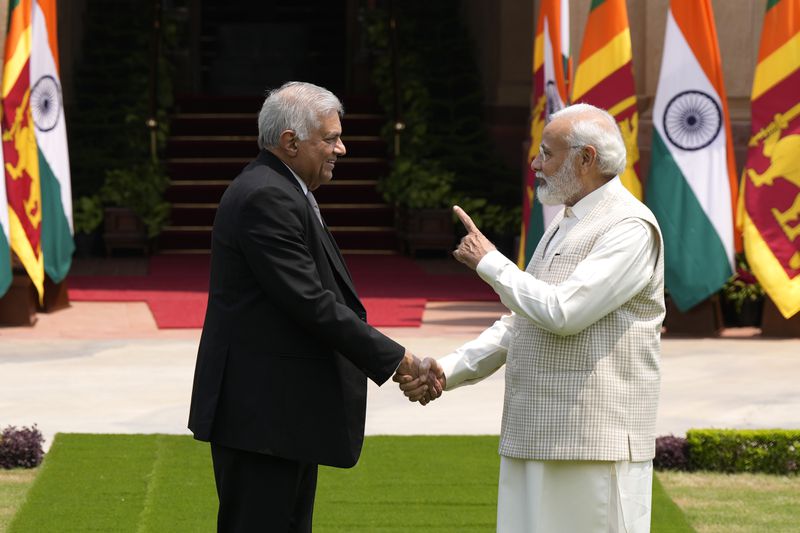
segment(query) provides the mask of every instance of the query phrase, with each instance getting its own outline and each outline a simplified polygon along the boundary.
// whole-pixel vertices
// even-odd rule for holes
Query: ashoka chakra
[[[712,143],[719,133],[722,125],[722,115],[720,106],[711,96],[703,92],[695,90],[689,90],[677,94],[670,100],[665,109],[663,119],[664,129],[669,141],[675,146],[681,149],[691,151],[702,149]]]
[[[57,81],[51,75],[45,75],[38,80],[31,90],[31,107],[32,117],[36,128],[42,131],[49,131],[56,127],[58,122],[61,110],[61,105],[60,88]]]

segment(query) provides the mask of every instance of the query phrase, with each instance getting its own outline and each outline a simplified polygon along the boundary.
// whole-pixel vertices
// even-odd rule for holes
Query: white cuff
[[[497,250],[493,250],[488,253],[481,259],[476,268],[476,273],[485,281],[493,287],[502,269],[514,263]]]
[[[446,386],[445,390],[451,390],[458,384],[453,376],[456,366],[461,359],[461,355],[455,352],[436,360],[443,370],[446,380]]]

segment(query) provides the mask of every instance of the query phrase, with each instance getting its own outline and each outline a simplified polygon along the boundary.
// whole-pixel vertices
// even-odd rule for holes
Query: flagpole
[[[158,77],[158,67],[160,47],[161,23],[161,13],[162,11],[161,0],[154,0],[153,5],[153,20],[152,43],[151,47],[152,51],[152,57],[150,67],[150,78],[149,115],[146,124],[150,131],[150,146],[151,158],[153,163],[157,163],[157,132],[158,128],[157,105]]]
[[[393,0],[389,0],[389,30],[392,71],[392,79],[394,102],[394,147],[393,152],[395,157],[400,156],[401,144],[401,134],[405,128],[405,124],[402,118],[402,101],[400,91],[399,56],[397,37],[397,18],[395,12]]]

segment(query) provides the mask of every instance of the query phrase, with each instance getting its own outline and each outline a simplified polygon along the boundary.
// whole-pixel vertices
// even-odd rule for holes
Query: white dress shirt
[[[618,224],[598,239],[595,247],[566,281],[557,285],[548,284],[521,270],[510,260],[497,251],[493,251],[484,256],[476,267],[478,275],[491,286],[511,313],[502,317],[476,339],[465,344],[452,353],[439,360],[447,378],[447,390],[479,381],[492,373],[505,363],[506,354],[512,337],[515,317],[519,315],[533,321],[535,325],[559,335],[570,335],[580,332],[618,307],[644,288],[654,271],[658,253],[658,238],[654,229],[645,222],[636,218],[629,218]],[[545,250],[545,257],[558,253],[558,247],[570,230],[597,205],[604,195],[624,186],[617,176],[573,205],[565,208],[565,215]]]

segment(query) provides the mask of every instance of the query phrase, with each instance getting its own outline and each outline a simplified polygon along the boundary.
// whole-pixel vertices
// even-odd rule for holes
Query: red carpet
[[[369,324],[381,327],[416,327],[420,325],[426,301],[497,301],[497,295],[473,273],[453,274],[430,274],[409,258],[398,256],[364,256],[347,256],[347,262],[353,276],[357,290],[367,310]],[[69,298],[74,301],[143,301],[147,303],[159,328],[202,328],[206,308],[209,270],[209,258],[205,256],[156,256],[150,259],[148,276],[69,276]]]

